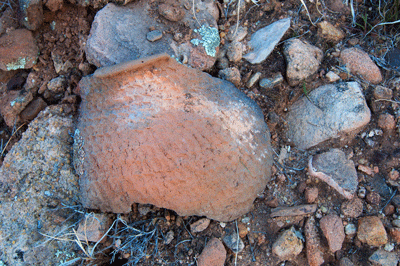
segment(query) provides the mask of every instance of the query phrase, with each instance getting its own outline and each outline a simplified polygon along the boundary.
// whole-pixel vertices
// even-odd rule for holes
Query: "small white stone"
[[[386,243],[384,247],[384,250],[389,252],[393,251],[395,245],[393,244],[395,243]]]
[[[328,77],[329,82],[335,82],[339,80],[340,80],[340,76],[335,73],[336,72],[330,71],[326,74],[327,79]]]
[[[345,234],[348,235],[352,235],[356,234],[356,230],[357,230],[355,225],[350,223],[349,224],[345,226]]]
[[[358,191],[358,196],[361,198],[365,198],[366,194],[366,189],[364,187],[360,187]]]
[[[241,222],[246,224],[250,222],[250,217],[243,217],[241,221],[243,221]]]

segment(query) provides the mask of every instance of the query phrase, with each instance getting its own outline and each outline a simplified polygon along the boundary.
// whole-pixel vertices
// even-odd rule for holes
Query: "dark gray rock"
[[[229,233],[223,237],[223,241],[228,248],[235,253],[237,253],[241,252],[244,248],[245,247],[244,243],[239,236],[239,234],[235,232],[230,232],[232,233]]]
[[[400,49],[396,48],[392,48],[386,55],[385,58],[389,66],[390,66],[395,69],[395,70],[400,71]]]
[[[353,161],[347,159],[345,153],[338,149],[333,149],[329,151],[315,156],[310,159],[308,170],[309,174],[314,177],[318,178],[326,183],[336,190],[347,199],[352,199],[358,185],[358,179],[356,170]]]
[[[322,142],[334,138],[348,138],[357,133],[366,125],[369,123],[371,114],[364,97],[359,84],[355,82],[347,82],[349,83],[330,84],[319,87],[293,104],[290,108],[286,119],[288,127],[287,136],[296,146],[302,149],[307,149],[317,145]]]

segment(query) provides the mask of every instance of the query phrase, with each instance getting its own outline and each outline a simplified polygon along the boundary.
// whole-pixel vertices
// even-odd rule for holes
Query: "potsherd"
[[[151,204],[176,211],[180,215],[196,215],[222,221],[230,221],[249,211],[255,198],[265,187],[270,178],[272,159],[270,143],[270,134],[261,111],[257,105],[229,82],[215,78],[198,70],[183,66],[167,55],[162,55],[99,69],[91,76],[83,78],[79,84],[79,91],[82,98],[79,114],[79,120],[75,134],[74,155],[75,168],[80,177],[82,202],[85,207],[116,213],[129,213],[133,203]]]

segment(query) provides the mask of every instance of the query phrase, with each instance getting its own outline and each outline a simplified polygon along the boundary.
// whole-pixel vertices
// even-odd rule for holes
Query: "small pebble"
[[[283,81],[283,77],[281,73],[278,73],[273,76],[274,77],[261,79],[259,84],[260,86],[261,87],[265,89],[269,89],[274,87]]]
[[[395,243],[386,243],[384,247],[384,250],[389,252],[393,251],[395,245],[393,244]]]
[[[373,170],[370,167],[363,165],[359,165],[358,168],[358,170],[370,176],[374,175],[373,174]]]
[[[261,74],[262,73],[258,72],[254,74],[253,74],[247,83],[247,87],[250,88],[258,81],[261,75]]]
[[[233,251],[234,253],[238,253],[242,251],[243,250],[245,245],[237,233],[235,232],[236,233],[227,234],[223,239],[223,240],[227,247]]]
[[[326,74],[326,78],[327,78],[329,82],[335,82],[339,80],[340,80],[340,76],[335,73],[336,72],[330,71]]]
[[[381,201],[381,197],[380,197],[379,193],[375,192],[376,191],[372,191],[367,195],[366,200],[367,202],[373,205],[379,205],[380,201]]]
[[[400,175],[398,171],[394,169],[392,169],[389,173],[389,179],[395,181],[399,179]]]
[[[174,233],[171,229],[166,235],[164,240],[164,244],[167,245],[171,243],[174,238]]]
[[[226,54],[229,61],[236,63],[240,61],[242,59],[243,53],[243,47],[242,43],[238,42],[234,42],[230,44],[227,49],[227,54]]]
[[[204,218],[201,219],[191,224],[190,227],[192,233],[198,233],[203,231],[208,227],[210,223],[210,219]]]
[[[314,203],[317,199],[318,197],[318,188],[316,187],[308,187],[310,188],[306,188],[305,192],[305,196],[307,203],[312,204],[310,203]]]
[[[147,33],[147,40],[151,42],[153,42],[161,39],[163,35],[161,31],[157,30],[154,30]]]
[[[400,219],[396,219],[392,221],[392,225],[398,228],[400,228]]]
[[[381,99],[387,100],[391,100],[393,93],[394,92],[390,89],[383,86],[377,85],[379,86],[376,86],[373,92],[374,98],[378,100],[383,100]]]
[[[385,130],[391,130],[395,129],[396,125],[396,122],[394,116],[390,114],[381,114],[378,119],[378,126]]]
[[[356,225],[351,223],[350,223],[346,225],[345,228],[345,234],[351,236],[356,234],[357,230]]]
[[[348,44],[351,46],[354,46],[358,44],[359,43],[359,39],[357,38],[352,38],[348,40]]]
[[[236,86],[239,86],[241,81],[240,71],[236,68],[234,67],[230,67],[232,68],[227,68],[219,71],[218,76],[222,79],[224,79],[231,82]]]
[[[246,224],[250,222],[250,217],[244,217],[241,219],[242,223]]]
[[[360,187],[358,191],[358,196],[361,198],[365,198],[366,194],[366,189],[364,187]]]
[[[384,213],[386,216],[390,216],[390,215],[394,214],[395,210],[395,208],[392,204],[388,204],[384,209]]]
[[[222,57],[218,59],[217,62],[217,68],[222,69],[227,69],[229,66],[229,62],[227,58],[226,57]]]

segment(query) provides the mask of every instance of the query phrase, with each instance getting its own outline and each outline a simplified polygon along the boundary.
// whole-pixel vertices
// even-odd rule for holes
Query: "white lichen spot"
[[[197,39],[193,39],[192,38],[191,43],[196,46],[202,44],[204,47],[207,54],[208,55],[214,57],[216,56],[216,49],[220,44],[220,38],[217,27],[216,28],[203,25],[198,29],[193,30],[198,33],[202,36],[202,40]]]
[[[13,70],[21,69],[25,68],[26,62],[26,58],[21,57],[19,58],[14,62],[8,63],[6,66],[8,71]]]
[[[84,172],[83,166],[85,157],[85,152],[83,148],[84,142],[84,141],[80,133],[79,129],[76,129],[74,135],[73,154],[73,165],[77,174],[81,176],[85,173]]]

